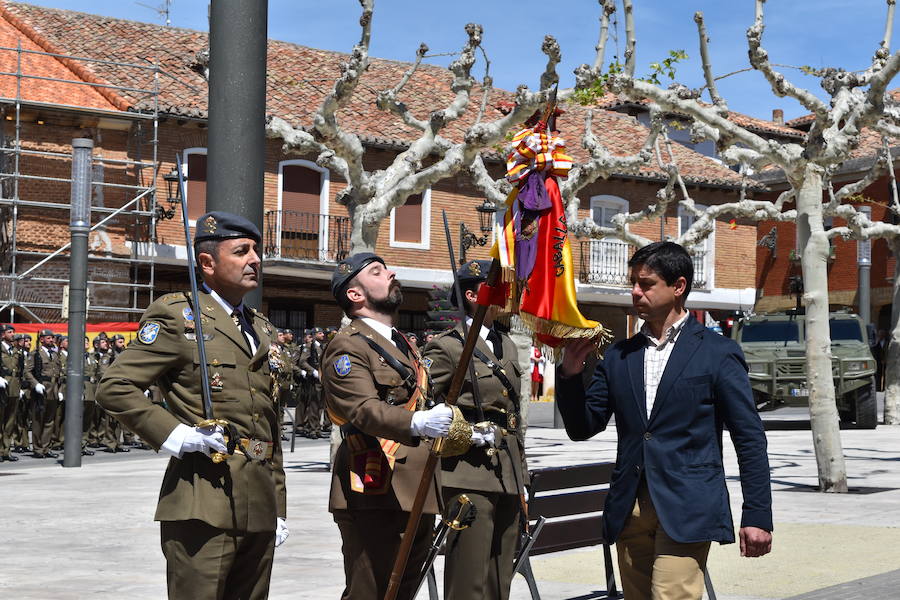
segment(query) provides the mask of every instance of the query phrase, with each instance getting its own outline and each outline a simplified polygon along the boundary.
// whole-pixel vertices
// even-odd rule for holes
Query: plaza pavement
[[[759,559],[741,559],[737,545],[713,546],[708,567],[720,600],[816,599],[861,598],[876,600],[900,598],[900,453],[900,429],[880,426],[874,431],[847,429],[842,436],[852,494],[838,495],[812,492],[817,480],[808,421],[799,410],[766,414],[773,485],[775,526],[773,554]],[[15,600],[156,599],[165,598],[165,565],[159,546],[159,527],[152,520],[165,460],[151,451],[135,450],[128,454],[86,456],[81,468],[64,469],[55,462],[24,457],[17,463],[0,464],[2,507],[0,530],[5,548],[0,565],[0,598]],[[327,511],[327,441],[299,439],[294,454],[285,442],[290,538],[276,553],[270,598],[276,599],[339,599],[343,582],[339,534]],[[530,467],[565,465],[615,459],[614,429],[585,442],[569,442],[563,430],[553,429],[549,404],[533,404],[527,439]],[[583,549],[535,557],[532,561],[542,599],[586,599],[605,587],[600,549]],[[734,451],[726,439],[725,457],[734,514],[739,518],[741,497]],[[513,599],[530,598],[522,577],[515,578]]]

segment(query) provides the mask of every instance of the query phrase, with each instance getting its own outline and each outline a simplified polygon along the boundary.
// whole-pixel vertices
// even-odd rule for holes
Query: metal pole
[[[209,127],[208,148],[208,176],[207,211],[220,210],[242,215],[263,230],[264,189],[267,17],[268,0],[217,0],[211,3],[210,22]],[[260,309],[262,298],[262,279],[259,287],[245,296],[244,301]]]
[[[84,379],[84,345],[86,312],[88,235],[90,230],[92,157],[93,139],[75,138],[73,142],[70,227],[71,244],[68,326],[69,348],[66,372],[65,418],[64,467],[81,467],[83,427],[82,426]]]
[[[858,313],[867,329],[871,322],[870,270],[871,270],[871,240],[858,240],[857,245],[858,285]],[[856,209],[870,219],[871,217],[871,206],[860,206]]]

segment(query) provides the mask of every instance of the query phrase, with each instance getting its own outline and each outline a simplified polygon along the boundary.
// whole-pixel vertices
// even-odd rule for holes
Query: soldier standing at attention
[[[342,439],[334,460],[329,506],[342,537],[346,587],[341,600],[373,600],[384,596],[430,448],[421,439],[447,436],[453,411],[444,404],[423,411],[429,393],[427,372],[416,349],[392,326],[403,297],[399,283],[381,258],[371,253],[358,253],[338,263],[330,286],[338,304],[352,321],[339,331],[329,345],[321,363],[327,410],[333,422],[341,428]],[[438,513],[437,477],[434,479],[417,529],[406,533],[415,537],[397,599],[411,600],[431,540],[434,515]]]
[[[91,430],[93,426],[95,409],[96,405],[95,400],[96,383],[95,374],[96,361],[91,349],[91,344],[88,336],[85,336],[84,341],[85,354],[84,359],[84,388],[83,403],[82,426],[82,455],[94,455],[94,452],[87,447],[91,439]]]
[[[451,530],[447,538],[445,568],[444,597],[456,600],[506,600],[509,596],[519,531],[523,523],[522,498],[527,470],[524,466],[524,443],[519,431],[519,403],[520,371],[515,343],[505,334],[492,327],[498,308],[491,305],[484,320],[472,359],[484,418],[482,423],[477,415],[473,387],[468,371],[459,396],[451,433],[442,453],[441,468],[442,493],[445,507],[454,506],[461,495],[466,495],[476,508],[474,523],[460,531]],[[462,323],[458,323],[453,329],[433,339],[425,348],[424,355],[434,383],[435,397],[439,399],[447,394],[453,374],[460,361],[464,339]],[[459,268],[458,274],[468,325],[472,322],[478,285],[487,279],[491,260],[474,260]],[[457,420],[467,421],[468,427],[457,427]],[[460,306],[454,292],[451,300]]]
[[[54,346],[54,332],[45,328],[38,333],[39,345],[29,356],[26,365],[26,378],[31,386],[31,398],[33,410],[32,425],[32,445],[35,458],[57,458],[58,454],[51,450],[51,441],[59,398],[58,383],[60,372],[60,362],[59,355]]]
[[[313,332],[313,339],[307,346],[301,357],[300,367],[307,372],[307,381],[306,434],[310,439],[316,439],[322,436],[322,422],[324,410],[323,391],[320,368],[324,351],[324,331],[319,327],[314,327]]]
[[[31,408],[29,404],[30,395],[27,391],[30,385],[25,376],[27,352],[25,350],[25,340],[31,338],[25,334],[16,334],[13,338],[20,376],[18,378],[20,388],[14,438],[14,449],[21,453],[28,452]]]
[[[65,432],[64,432],[65,406],[66,375],[68,352],[68,336],[57,335],[55,339],[56,348],[59,358],[59,376],[57,380],[58,401],[54,423],[52,441],[52,449],[59,451],[63,449]]]
[[[121,426],[116,418],[104,411],[101,417],[99,430],[100,442],[105,447],[104,451],[109,453],[122,452],[129,452],[129,449],[120,444]],[[114,349],[110,347],[109,338],[104,337],[100,339],[96,357],[95,378],[98,383],[115,360],[117,355]]]
[[[194,251],[203,283],[196,300],[181,292],[159,297],[144,313],[137,338],[108,369],[97,390],[97,402],[152,447],[171,456],[161,490],[155,518],[161,522],[162,549],[166,560],[169,599],[216,600],[231,599],[254,600],[267,598],[275,546],[287,538],[285,483],[277,412],[268,360],[274,328],[259,312],[243,305],[243,296],[258,286],[261,262],[258,253],[260,235],[257,227],[241,216],[214,211],[198,218]],[[212,462],[210,452],[227,452],[222,426],[200,428],[195,425],[205,419],[195,329],[196,319],[202,319],[214,416],[227,421],[238,449],[223,462]],[[155,382],[166,397],[167,409],[143,394]]]
[[[12,325],[0,326],[2,330],[2,342],[0,342],[0,462],[5,461],[16,462],[19,458],[11,455],[11,450],[15,445],[15,434],[20,392],[21,388],[20,381],[22,374],[22,369],[20,365],[19,355],[13,344],[15,330]]]

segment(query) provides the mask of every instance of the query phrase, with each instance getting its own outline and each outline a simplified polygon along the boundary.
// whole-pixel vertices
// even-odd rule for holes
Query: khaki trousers
[[[378,600],[385,596],[396,557],[410,513],[397,510],[334,510],[333,517],[340,530],[346,583],[340,600]],[[424,513],[420,520],[396,600],[412,600],[422,567],[432,540],[434,515]]]
[[[161,521],[161,547],[167,562],[167,583],[169,600],[265,600],[268,596],[274,552],[274,531],[262,532],[237,532],[221,530],[199,520]]]
[[[16,445],[14,442],[18,404],[19,400],[17,394],[15,398],[10,398],[5,389],[0,391],[0,456],[9,456],[12,447]]]
[[[466,491],[454,488],[442,488],[446,507],[453,507],[458,496],[465,493],[476,508],[475,519],[471,526],[461,531],[450,531],[447,538],[444,583],[444,598],[456,600],[508,600],[513,574],[513,563],[517,548],[519,528],[520,498],[515,495],[476,491]]]
[[[626,600],[701,600],[703,595],[703,571],[711,542],[683,543],[676,542],[667,535],[659,522],[648,491],[646,481],[641,481],[633,510],[616,542],[623,592]]]

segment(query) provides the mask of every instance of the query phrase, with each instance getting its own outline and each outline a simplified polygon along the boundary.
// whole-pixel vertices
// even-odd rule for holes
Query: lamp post
[[[460,265],[465,264],[466,260],[466,250],[476,246],[485,246],[493,229],[493,216],[496,211],[496,207],[485,199],[482,204],[475,208],[478,213],[480,230],[483,235],[479,237],[469,230],[464,222],[460,222],[460,256],[459,261]]]
[[[858,289],[858,313],[867,328],[871,321],[870,277],[871,263],[871,240],[857,240]],[[856,209],[871,220],[871,206],[860,206]]]

